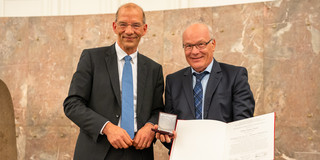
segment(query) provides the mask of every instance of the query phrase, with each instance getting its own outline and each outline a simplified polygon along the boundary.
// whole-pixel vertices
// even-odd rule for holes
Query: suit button
[[[121,117],[117,114],[116,117],[117,118]]]

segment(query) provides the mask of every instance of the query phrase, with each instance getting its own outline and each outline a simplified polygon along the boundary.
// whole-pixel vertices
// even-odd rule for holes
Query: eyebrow
[[[135,23],[130,23],[133,24],[144,24],[141,22],[133,22]],[[118,21],[118,23],[124,23],[128,24],[128,22],[122,21]]]
[[[206,40],[203,39],[198,41],[195,43],[194,42],[193,44],[204,43],[206,43]],[[193,43],[189,43],[184,43],[187,44],[192,44]]]

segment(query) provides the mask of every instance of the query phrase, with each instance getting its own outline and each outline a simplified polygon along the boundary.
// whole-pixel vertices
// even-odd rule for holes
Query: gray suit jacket
[[[121,114],[121,100],[117,58],[115,48],[115,43],[111,46],[84,50],[80,58],[77,69],[73,76],[70,87],[68,96],[63,103],[66,116],[74,122],[80,129],[75,151],[74,159],[93,160],[103,160],[108,152],[110,145],[105,135],[101,135],[100,131],[105,122],[109,121],[117,125]],[[163,98],[162,98],[164,86],[162,69],[161,65],[146,57],[138,53],[137,92],[137,125],[139,130],[145,123],[150,122],[156,124],[158,120],[158,112],[163,110]]]
[[[204,119],[211,119],[226,122],[230,122],[246,118],[253,116],[255,104],[253,96],[248,81],[247,70],[243,67],[239,67],[226,64],[220,63],[215,60],[213,64],[211,73],[208,82],[205,95],[204,104]],[[179,119],[195,119],[195,111],[193,94],[192,77],[191,67],[187,67],[166,77],[165,104],[165,111],[171,113],[177,114]]]

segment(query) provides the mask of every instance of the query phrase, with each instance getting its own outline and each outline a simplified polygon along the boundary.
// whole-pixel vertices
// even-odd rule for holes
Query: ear
[[[216,42],[214,38],[212,41],[213,46],[213,50],[214,50],[216,46]]]
[[[145,35],[147,31],[147,26],[148,28],[147,24],[144,24],[143,27],[143,37]]]
[[[114,33],[118,34],[117,33],[117,29],[116,31],[117,26],[116,22],[113,22],[112,26],[113,28]]]

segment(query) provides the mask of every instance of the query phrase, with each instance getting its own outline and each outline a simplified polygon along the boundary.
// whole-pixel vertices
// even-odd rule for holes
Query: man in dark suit
[[[151,131],[152,126],[157,123],[159,111],[163,110],[163,98],[162,98],[164,86],[162,68],[159,64],[139,53],[137,49],[140,39],[147,32],[147,24],[145,24],[145,16],[142,8],[131,2],[120,7],[117,12],[115,22],[113,22],[113,30],[117,34],[118,38],[116,43],[110,46],[90,49],[85,49],[82,54],[76,71],[73,76],[70,87],[68,96],[63,103],[66,116],[74,122],[80,129],[74,155],[74,160],[126,160],[153,159],[153,152],[154,132]]]
[[[253,116],[255,104],[253,96],[248,81],[247,71],[244,67],[240,67],[218,62],[214,58],[213,53],[216,45],[215,41],[212,37],[207,25],[203,24],[192,24],[183,32],[183,46],[186,59],[190,66],[167,76],[166,78],[165,101],[165,112],[176,114],[178,119],[183,119],[187,120],[194,119],[210,119],[228,122],[239,120]],[[157,133],[155,136],[163,142],[171,143],[171,137]],[[170,145],[165,146],[170,149]]]

